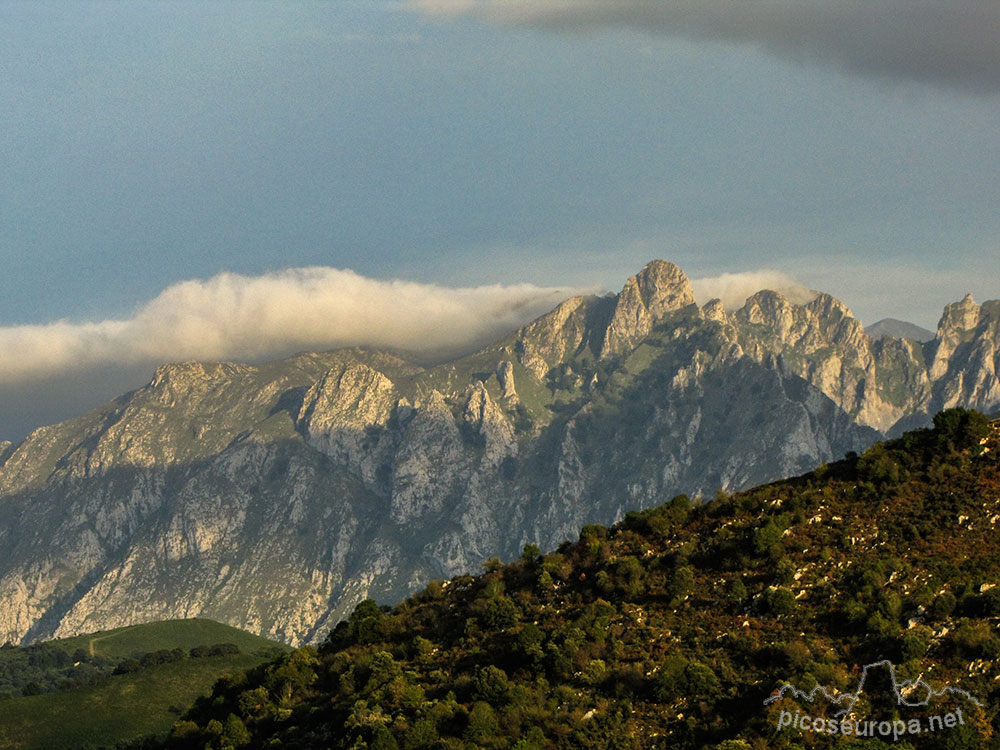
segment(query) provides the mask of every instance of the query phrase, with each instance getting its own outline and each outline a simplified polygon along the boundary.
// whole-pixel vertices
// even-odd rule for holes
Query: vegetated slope
[[[220,675],[240,672],[273,658],[288,647],[206,619],[154,623],[14,648],[7,646],[0,650],[0,748],[15,750],[70,750],[83,747],[112,746],[152,735],[165,735],[184,707],[209,690]]]
[[[785,697],[769,706],[763,704],[787,681],[806,690],[818,684],[841,693],[856,691],[863,666],[890,659],[900,680],[921,678],[936,692],[949,685],[978,700],[980,706],[956,692],[938,696],[925,708],[899,707],[890,688],[873,674],[848,717],[856,721],[928,720],[928,714],[962,711],[963,723],[934,734],[906,735],[895,748],[995,748],[1000,704],[1000,547],[1000,428],[976,413],[952,409],[937,416],[935,429],[917,431],[801,476],[694,506],[682,495],[655,509],[629,515],[612,529],[588,525],[576,542],[544,555],[529,547],[515,564],[488,563],[486,574],[435,583],[390,610],[364,601],[318,650],[308,646],[244,676],[227,677],[174,728],[167,747],[400,748],[748,748],[855,747],[855,739],[777,727],[782,711],[832,717],[833,705]],[[878,739],[864,739],[865,747],[888,747]]]
[[[868,337],[844,305],[825,293],[800,306],[771,291],[758,292],[740,310],[728,311],[716,300],[697,307],[686,275],[672,264],[656,260],[628,280],[618,295],[573,298],[512,335],[472,355],[429,368],[385,353],[354,350],[305,355],[261,365],[187,363],[160,367],[150,384],[83,418],[37,430],[19,446],[0,446],[0,639],[19,643],[160,619],[204,616],[291,643],[315,642],[365,597],[393,603],[432,579],[471,572],[492,554],[511,560],[527,542],[551,548],[589,522],[612,523],[630,510],[652,507],[680,492],[710,496],[805,471],[909,426],[928,425],[931,413],[951,405],[994,410],[1000,403],[1000,302],[975,303],[970,297],[947,307],[933,342]]]
[[[254,653],[263,649],[282,648],[281,644],[212,620],[197,618],[184,620],[162,621],[97,632],[69,638],[45,642],[41,645],[50,648],[59,648],[70,654],[82,650],[90,654],[111,660],[129,658],[165,649],[178,649],[188,650],[201,646],[224,643],[233,644],[243,653]]]

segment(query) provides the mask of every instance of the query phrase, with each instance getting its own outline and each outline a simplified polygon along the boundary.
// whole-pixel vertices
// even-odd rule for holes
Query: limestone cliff
[[[293,643],[315,640],[365,596],[392,602],[430,579],[474,570],[489,556],[513,557],[529,541],[550,549],[588,522],[612,522],[630,509],[655,505],[680,492],[706,495],[743,488],[800,471],[869,444],[890,431],[924,423],[941,407],[961,405],[995,412],[1000,406],[1000,303],[965,300],[947,308],[932,342],[869,336],[842,303],[823,293],[802,306],[764,289],[730,313],[717,300],[697,308],[686,276],[674,265],[655,260],[614,295],[573,299],[484,350],[431,368],[365,349],[309,354],[266,364],[187,363],[162,366],[147,385],[84,417],[37,430],[19,445],[0,444],[0,640],[24,641],[171,617],[207,616]]]

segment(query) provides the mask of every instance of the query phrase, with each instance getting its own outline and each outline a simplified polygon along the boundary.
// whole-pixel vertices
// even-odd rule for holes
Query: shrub
[[[519,618],[519,612],[516,604],[509,598],[505,596],[500,596],[488,601],[482,620],[486,626],[494,630],[502,630],[515,626]]]
[[[468,718],[468,723],[463,736],[467,740],[471,742],[482,742],[487,741],[499,734],[499,727],[494,711],[490,705],[481,701],[474,704]]]
[[[474,680],[474,693],[477,698],[485,701],[494,706],[499,706],[506,702],[509,689],[509,681],[506,672],[496,666],[490,665],[479,670]]]
[[[950,591],[944,591],[935,598],[931,610],[932,617],[937,620],[941,620],[946,618],[951,615],[955,608],[956,604],[956,598]]]
[[[766,524],[756,529],[753,534],[753,547],[754,551],[758,556],[769,555],[774,555],[779,544],[781,543],[783,535],[783,529],[775,523],[773,519],[769,519]]]
[[[730,583],[727,594],[730,601],[736,604],[742,603],[746,599],[748,592],[743,582],[740,578],[736,578]]]
[[[790,613],[794,610],[795,604],[795,598],[793,593],[789,589],[782,587],[771,587],[764,595],[764,603],[767,612],[776,615],[785,615]]]
[[[900,652],[904,661],[923,658],[926,654],[930,645],[930,632],[926,627],[918,626],[906,631],[900,639]]]

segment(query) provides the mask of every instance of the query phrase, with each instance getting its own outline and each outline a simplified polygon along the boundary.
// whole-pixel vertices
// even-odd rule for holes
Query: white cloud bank
[[[133,367],[185,360],[258,360],[306,350],[324,350],[353,345],[404,350],[433,355],[452,354],[485,343],[550,310],[577,290],[539,287],[529,284],[452,288],[399,280],[386,281],[367,278],[348,270],[316,267],[286,270],[254,277],[225,273],[206,280],[185,281],[169,287],[127,319],[87,323],[60,322],[0,328],[0,383],[13,383],[109,367]]]
[[[779,293],[795,304],[805,304],[816,297],[817,292],[808,288],[786,273],[774,270],[761,270],[735,273],[724,273],[718,276],[690,280],[697,302],[702,305],[714,298],[720,299],[727,310],[735,310],[743,306],[747,298],[761,290],[768,289]]]
[[[559,31],[576,31],[601,28],[636,28],[654,33],[698,40],[753,44],[786,58],[832,63],[854,73],[929,82],[988,92],[1000,92],[1000,3],[995,0],[410,0],[409,8],[429,15],[449,17],[471,16],[506,24],[538,27]]]

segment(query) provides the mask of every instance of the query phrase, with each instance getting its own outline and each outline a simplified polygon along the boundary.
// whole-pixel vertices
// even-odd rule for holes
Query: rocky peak
[[[761,328],[763,337],[752,350],[756,350],[763,346],[758,355],[758,359],[763,356],[765,351],[778,353],[786,346],[810,345],[811,339],[815,339],[819,331],[815,315],[806,307],[795,305],[781,294],[772,290],[762,290],[747,298],[743,307],[734,313],[734,318],[740,323],[747,323]]]
[[[983,303],[980,308],[980,324],[986,321],[993,323],[1000,322],[1000,300],[990,300]]]
[[[349,426],[361,428],[385,423],[391,415],[398,398],[393,383],[383,374],[364,364],[344,364],[331,369],[306,392],[299,415],[299,423],[311,434],[328,430],[335,425],[339,427]]]
[[[706,319],[722,323],[728,322],[728,315],[720,298],[714,298],[706,303],[701,309],[702,316]]]
[[[362,363],[345,363],[329,370],[305,392],[297,419],[297,424],[307,437],[310,444],[355,471],[363,480],[366,487],[380,493],[387,491],[379,479],[379,467],[384,462],[391,447],[388,441],[380,439],[380,432],[399,406],[400,400],[393,383],[382,373]]]
[[[781,345],[803,347],[805,352],[811,352],[832,344],[856,347],[867,353],[868,341],[861,323],[855,319],[847,306],[832,296],[821,293],[804,305],[796,305],[779,293],[771,290],[761,290],[748,298],[744,306],[734,314],[743,322],[764,326],[771,330]]]
[[[672,263],[661,260],[653,260],[638,273],[627,281],[622,293],[624,295],[634,290],[638,293],[643,305],[654,318],[660,318],[668,312],[695,303],[694,294],[689,280],[682,270]]]
[[[483,421],[492,405],[491,400],[483,382],[479,380],[467,387],[466,394],[466,405],[464,415],[464,419],[477,428],[481,427]]]
[[[834,344],[857,353],[857,358],[866,362],[870,361],[870,338],[865,332],[863,324],[855,318],[852,312],[844,303],[828,294],[820,293],[804,307],[815,316],[817,325],[825,337]],[[848,359],[855,360],[854,356],[848,355]]]
[[[766,289],[759,291],[747,298],[743,308],[737,311],[737,315],[748,323],[763,325],[774,325],[784,321],[788,327],[793,316],[793,304],[778,292]]]
[[[550,369],[561,360],[567,351],[571,351],[580,345],[586,334],[584,308],[586,303],[584,298],[577,296],[566,300],[558,305],[553,311],[540,317],[520,330],[516,347],[520,363],[541,380]]]
[[[395,524],[411,524],[429,515],[440,513],[447,501],[452,498],[463,461],[462,439],[459,428],[443,395],[435,389],[418,404],[412,418],[405,427],[392,471],[391,485],[390,518]]]
[[[674,264],[661,260],[653,260],[636,275],[629,278],[617,298],[612,316],[607,328],[601,352],[601,357],[626,352],[632,349],[640,339],[647,335],[656,323],[668,313],[695,303],[692,287],[686,275]]]
[[[930,371],[931,380],[943,378],[947,373],[951,365],[951,358],[968,333],[978,327],[981,311],[980,307],[974,300],[972,294],[967,294],[961,301],[948,304],[945,308],[939,322],[934,344],[934,356]]]
[[[823,293],[819,293],[816,297],[805,305],[805,308],[809,310],[820,319],[829,324],[836,324],[845,319],[849,319],[854,320],[854,316],[850,309],[842,302],[829,294]]]
[[[981,308],[974,300],[971,293],[965,296],[961,301],[949,304],[945,308],[938,325],[938,335],[951,331],[961,332],[974,329],[979,323]]]

